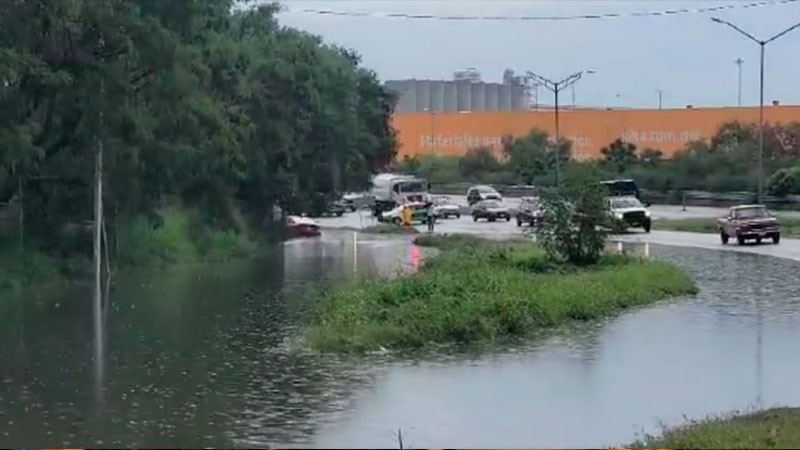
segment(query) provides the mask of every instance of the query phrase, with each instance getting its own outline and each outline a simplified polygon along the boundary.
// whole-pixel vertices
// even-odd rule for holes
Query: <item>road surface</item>
[[[780,244],[776,245],[770,243],[740,246],[736,244],[722,245],[717,234],[712,234],[670,231],[653,231],[649,234],[636,229],[629,233],[611,236],[611,241],[618,241],[657,244],[752,253],[796,260],[800,261],[800,239],[783,238]],[[435,233],[454,233],[477,234],[494,239],[505,239],[522,236],[527,227],[517,227],[516,220],[491,222],[481,220],[474,222],[471,216],[463,216],[459,218],[441,219],[436,222]],[[680,206],[656,205],[651,208],[651,213],[656,220],[660,218],[712,218],[721,216],[724,208],[690,207],[685,213]],[[377,223],[369,211],[360,211],[353,213],[348,213],[341,217],[323,218],[317,219],[323,228],[342,228],[361,229]],[[425,225],[417,225],[416,227],[421,233],[426,231]]]

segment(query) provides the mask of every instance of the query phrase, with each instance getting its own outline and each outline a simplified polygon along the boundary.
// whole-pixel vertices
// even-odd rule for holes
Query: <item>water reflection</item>
[[[417,268],[425,254],[410,239],[339,232],[278,245],[255,261],[120,273],[104,308],[98,341],[86,284],[32,292],[0,301],[0,444],[27,443],[31,446],[137,447],[160,446],[265,447],[269,446],[396,447],[396,430],[401,427],[407,447],[616,446],[630,441],[638,430],[657,431],[657,420],[674,423],[693,417],[755,405],[800,404],[800,364],[795,347],[800,335],[800,295],[795,282],[800,264],[750,255],[652,246],[644,253],[688,267],[701,288],[700,295],[633,310],[604,322],[582,323],[558,330],[541,332],[539,337],[515,346],[436,350],[410,355],[327,356],[309,352],[299,343],[306,314],[320,284],[350,276],[387,275]]]

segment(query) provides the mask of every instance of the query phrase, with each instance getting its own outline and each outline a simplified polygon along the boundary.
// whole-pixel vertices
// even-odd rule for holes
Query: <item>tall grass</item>
[[[390,280],[361,281],[356,284],[333,289],[321,300],[312,317],[307,337],[312,347],[326,351],[366,351],[382,347],[395,349],[420,347],[432,343],[465,343],[477,341],[492,341],[529,334],[538,329],[556,326],[571,320],[587,320],[610,315],[622,309],[651,302],[667,297],[695,293],[695,286],[682,271],[666,263],[641,261],[622,257],[608,257],[588,269],[552,263],[541,249],[532,244],[490,242],[464,236],[446,237],[418,237],[420,243],[437,243],[443,252],[426,263],[420,272],[409,277]]]
[[[668,448],[747,449],[800,448],[800,408],[777,408],[764,411],[741,415],[732,415],[710,418],[700,421],[694,421],[678,427],[665,429],[660,437],[648,436],[632,444],[628,448]]]
[[[120,229],[118,256],[120,263],[134,265],[164,263],[206,261],[223,261],[248,255],[256,249],[257,245],[244,231],[224,230],[216,230],[206,225],[190,212],[180,208],[174,207],[165,209],[159,213],[161,221],[157,225],[142,217],[135,217]]]

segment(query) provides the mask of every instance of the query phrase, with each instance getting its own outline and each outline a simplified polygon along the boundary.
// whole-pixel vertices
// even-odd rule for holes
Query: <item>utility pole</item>
[[[559,117],[559,94],[564,88],[572,86],[581,78],[584,73],[589,74],[595,73],[594,70],[577,72],[559,81],[553,81],[528,71],[526,76],[536,83],[540,84],[549,90],[554,93],[554,108],[555,130],[555,183],[556,187],[560,186],[560,140]]]
[[[658,106],[659,110],[662,110],[662,98],[663,90],[659,89],[658,92]]]
[[[740,108],[742,105],[742,65],[745,61],[741,58],[737,58],[734,62],[738,67],[738,87],[737,104]]]
[[[763,169],[764,137],[764,82],[765,60],[765,46],[793,30],[800,27],[800,23],[797,23],[766,40],[760,40],[730,22],[714,17],[711,20],[717,23],[729,26],[738,32],[756,43],[760,46],[760,95],[759,118],[759,143],[758,166],[758,184],[757,201],[761,204],[763,195],[763,180],[764,176]]]

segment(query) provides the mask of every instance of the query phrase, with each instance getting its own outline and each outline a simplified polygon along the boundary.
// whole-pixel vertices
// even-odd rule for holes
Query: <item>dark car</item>
[[[611,197],[617,197],[632,196],[640,199],[640,192],[634,180],[630,179],[618,179],[616,180],[608,180],[600,183],[607,191],[607,195]]]
[[[506,221],[510,221],[511,217],[509,209],[502,204],[499,200],[490,199],[488,200],[484,200],[477,203],[473,206],[472,213],[473,220],[476,221],[481,218],[484,218],[491,222],[504,218]]]
[[[502,201],[502,196],[495,189],[490,186],[484,185],[477,185],[469,188],[467,192],[467,201],[469,206],[472,206],[477,203],[484,200],[495,200]]]
[[[778,244],[780,240],[780,228],[778,220],[770,213],[764,205],[739,205],[731,208],[727,216],[718,219],[718,223],[721,241],[726,245],[731,237],[735,237],[740,245],[745,244],[747,240],[754,240],[760,244],[763,238],[767,238],[772,239],[773,243]]]
[[[542,214],[538,198],[534,197],[523,197],[519,206],[518,211],[516,216],[517,226],[521,226],[526,223],[532,226],[538,226],[541,222],[542,218]]]

